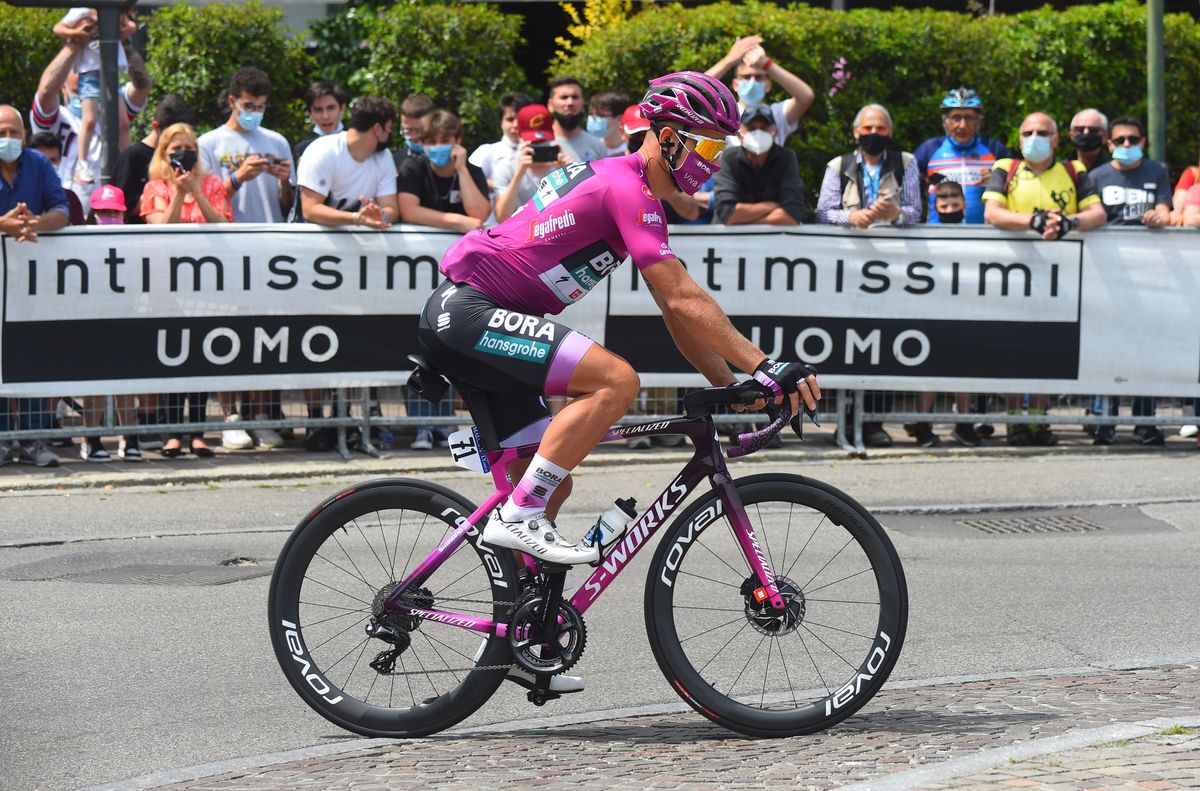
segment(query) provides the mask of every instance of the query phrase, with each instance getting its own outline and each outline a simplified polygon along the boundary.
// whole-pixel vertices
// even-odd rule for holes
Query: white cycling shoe
[[[561,694],[568,694],[583,691],[585,687],[585,679],[580,676],[572,676],[561,674],[550,677],[549,691]],[[507,674],[506,679],[530,690],[535,689],[535,676],[521,668],[515,667],[509,669]]]
[[[555,525],[542,513],[535,514],[523,521],[514,523],[503,521],[498,508],[491,515],[481,537],[490,546],[508,548],[524,552],[549,563],[564,565],[578,565],[597,561],[597,548],[580,546],[565,539],[558,531]]]

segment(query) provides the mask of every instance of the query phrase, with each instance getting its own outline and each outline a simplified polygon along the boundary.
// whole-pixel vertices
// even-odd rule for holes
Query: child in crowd
[[[73,68],[78,76],[78,98],[80,103],[76,113],[80,120],[78,150],[81,154],[76,165],[74,180],[80,183],[92,183],[95,179],[86,157],[96,131],[100,94],[100,57],[97,27],[98,17],[96,9],[88,7],[72,7],[54,27],[52,32],[63,38],[74,39],[83,45]],[[125,42],[137,29],[133,1],[121,16],[120,41]],[[130,144],[129,120],[126,113],[120,112],[120,149],[128,148]],[[121,71],[127,70],[128,64],[124,46],[118,45],[118,66]]]
[[[961,185],[955,181],[943,180],[937,186],[934,197],[934,209],[941,224],[959,224],[963,222],[965,209],[965,197]]]

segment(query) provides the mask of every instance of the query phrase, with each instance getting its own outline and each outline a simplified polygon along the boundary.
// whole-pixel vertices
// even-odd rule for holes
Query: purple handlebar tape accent
[[[729,448],[726,455],[730,458],[736,458],[751,454],[765,447],[770,438],[781,430],[790,418],[790,410],[785,403],[784,409],[774,421],[759,431],[740,434],[737,439],[738,445]]]
[[[570,377],[586,353],[595,342],[586,336],[576,331],[570,331],[558,348],[553,359],[550,364],[543,390],[546,395],[559,396],[567,396]]]

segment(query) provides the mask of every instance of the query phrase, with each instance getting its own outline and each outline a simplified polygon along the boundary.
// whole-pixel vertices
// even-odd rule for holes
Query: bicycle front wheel
[[[881,526],[861,505],[835,488],[801,476],[770,474],[742,478],[735,483],[763,554],[767,557],[787,606],[779,613],[753,597],[759,585],[715,492],[701,499],[676,519],[657,550],[647,582],[645,611],[649,640],[658,664],[675,691],[702,715],[725,727],[751,736],[782,737],[817,732],[838,723],[862,707],[885,682],[900,653],[907,624],[907,588],[899,558]]]
[[[446,488],[417,481],[390,479],[363,483],[332,496],[297,527],[281,551],[269,589],[269,623],[276,656],[293,688],[315,711],[346,730],[374,737],[416,737],[443,730],[475,712],[503,682],[505,669],[480,669],[508,665],[512,660],[506,640],[448,624],[382,611],[382,600],[475,510],[469,502]],[[424,581],[404,596],[412,605],[485,619],[506,620],[519,591],[511,552],[495,552],[481,541],[481,532],[472,528],[455,552]],[[380,657],[398,646],[366,631],[373,619],[404,635],[405,649],[388,660]]]

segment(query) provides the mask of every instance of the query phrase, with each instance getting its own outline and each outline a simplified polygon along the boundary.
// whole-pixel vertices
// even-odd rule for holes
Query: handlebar
[[[726,454],[730,459],[748,455],[761,449],[790,422],[792,429],[800,439],[804,440],[800,415],[792,415],[790,400],[786,396],[778,407],[774,403],[774,392],[752,378],[727,387],[702,389],[686,394],[684,402],[686,413],[690,416],[713,412],[711,408],[720,405],[752,405],[761,399],[766,402],[765,410],[771,419],[770,423],[761,430],[739,434],[736,444],[729,447]],[[817,412],[804,406],[803,411],[814,425],[820,427],[817,417]]]

